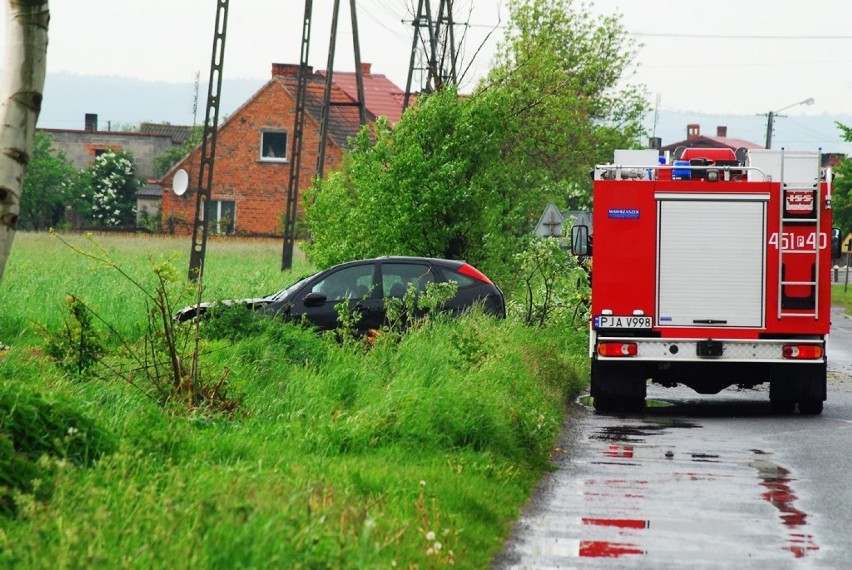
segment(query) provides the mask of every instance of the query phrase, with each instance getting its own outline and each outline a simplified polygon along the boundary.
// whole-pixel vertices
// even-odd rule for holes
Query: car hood
[[[222,305],[226,306],[245,305],[250,307],[256,310],[266,306],[273,302],[271,294],[270,296],[239,299],[232,299],[213,302],[204,302],[187,306],[177,311],[174,317],[174,321],[183,322],[205,314],[211,307]]]

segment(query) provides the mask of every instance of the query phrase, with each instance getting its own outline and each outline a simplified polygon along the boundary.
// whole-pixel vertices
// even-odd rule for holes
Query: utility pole
[[[361,126],[366,124],[366,111],[360,53],[360,47],[355,0],[350,0],[350,8],[353,38],[353,48],[355,64],[356,86],[358,93],[358,100],[352,103],[332,103],[331,94],[333,83],[333,73],[337,34],[340,0],[335,0],[330,41],[324,94],[318,157],[317,162],[317,176],[322,179],[324,172],[324,165],[326,153],[326,145],[331,107],[339,105],[344,106],[356,105],[359,109],[359,118]]]
[[[296,109],[293,132],[290,171],[285,212],[284,240],[281,267],[282,271],[292,268],[301,166],[301,162],[308,77],[308,61],[312,12],[312,0],[305,0],[305,11],[304,15],[299,75],[296,93]],[[350,7],[355,65],[356,87],[358,94],[358,101],[347,103],[332,102],[333,71],[339,16],[340,0],[335,0],[334,7],[321,120],[316,175],[321,178],[324,170],[325,152],[332,106],[341,105],[358,105],[361,126],[367,122],[364,90],[356,9],[356,0],[350,0]]]
[[[307,89],[308,62],[312,13],[312,0],[306,0],[304,13],[300,57],[300,63],[296,93],[296,104],[292,143],[291,161],[285,211],[284,238],[281,271],[292,268],[295,234],[296,213],[298,202],[298,193],[301,169],[301,155],[303,135],[305,120],[305,105]]]
[[[211,198],[211,193],[219,111],[227,22],[228,0],[217,0],[217,7],[207,100],[207,105],[201,150],[201,157],[197,190],[193,238],[188,275],[190,280],[201,283],[202,279],[208,232],[207,206]]]
[[[767,126],[765,144],[765,149],[771,149],[771,144],[772,136],[774,128],[774,122],[775,112],[771,111],[767,114]]]
[[[775,111],[771,111],[763,115],[767,117],[767,124],[765,144],[765,149],[770,149],[771,147],[774,125],[774,119],[777,117],[787,117],[784,115],[780,115],[779,112],[799,105],[811,105],[816,101],[812,98],[807,99],[791,104]]]
[[[415,19],[411,22],[414,29],[409,68],[403,104],[403,111],[409,106],[412,90],[412,83],[415,70],[421,71],[420,93],[429,93],[439,90],[450,84],[458,84],[457,65],[457,54],[454,29],[457,24],[453,17],[453,0],[439,0],[437,19],[433,20],[432,15],[431,0],[419,0]],[[426,62],[424,67],[416,67],[415,63],[419,57]],[[423,76],[425,71],[425,81]]]

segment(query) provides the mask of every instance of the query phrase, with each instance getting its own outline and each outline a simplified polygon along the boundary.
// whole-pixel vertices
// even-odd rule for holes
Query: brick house
[[[678,147],[683,147],[690,148],[694,147],[707,148],[729,148],[733,150],[743,147],[749,149],[760,149],[764,146],[742,139],[727,137],[727,126],[717,126],[715,136],[706,135],[701,133],[700,125],[693,123],[687,125],[687,139],[661,147],[661,151],[666,151],[673,152]]]
[[[207,206],[208,232],[217,233],[270,236],[283,235],[283,220],[290,174],[291,134],[294,123],[299,65],[272,63],[272,78],[219,126],[210,201]],[[159,182],[162,192],[163,231],[171,233],[191,233],[194,225],[201,151],[200,146],[171,169]],[[354,89],[355,73],[334,72],[325,166],[327,172],[338,167],[348,144],[347,139],[357,133],[360,127],[358,110],[350,86]],[[311,186],[316,169],[326,72],[315,72],[309,67],[301,159],[299,194]],[[385,114],[393,123],[400,118],[403,92],[383,75],[370,73],[370,64],[362,64],[367,116],[370,122]],[[174,174],[182,168],[189,174],[189,189],[179,197],[171,191]],[[388,103],[398,100],[398,106]]]

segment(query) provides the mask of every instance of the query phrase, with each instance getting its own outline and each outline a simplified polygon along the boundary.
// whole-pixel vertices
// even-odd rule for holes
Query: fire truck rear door
[[[686,327],[762,327],[764,322],[766,249],[766,210],[768,194],[658,192],[656,196],[658,212],[657,257],[657,325]]]

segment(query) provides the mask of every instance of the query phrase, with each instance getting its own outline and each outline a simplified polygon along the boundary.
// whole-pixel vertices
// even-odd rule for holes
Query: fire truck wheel
[[[609,412],[616,411],[619,399],[612,397],[597,396],[593,398],[593,404],[596,411],[601,412]]]
[[[801,400],[798,405],[800,413],[804,415],[818,415],[822,413],[823,409],[823,400],[818,400],[809,399],[805,400]]]
[[[632,366],[626,366],[622,364],[604,363],[592,360],[590,389],[595,409],[602,412],[643,412],[645,405],[646,383],[640,370]]]
[[[789,415],[793,413],[796,405],[795,400],[778,398],[771,398],[770,403],[772,413],[778,415]]]
[[[596,411],[606,413],[611,412],[634,413],[642,413],[645,407],[645,400],[638,398],[617,397],[609,396],[598,396],[593,398],[593,404]]]

